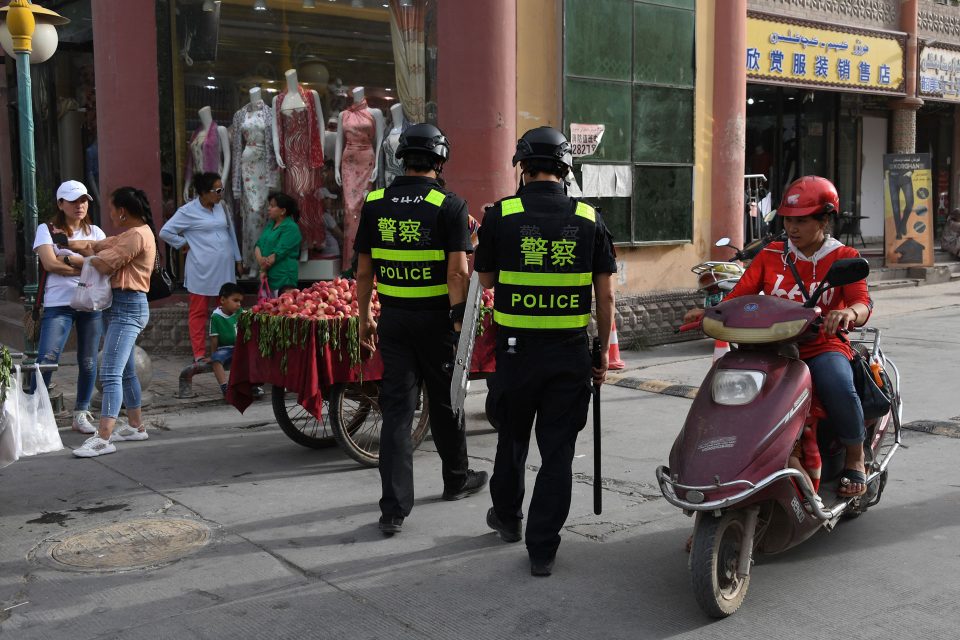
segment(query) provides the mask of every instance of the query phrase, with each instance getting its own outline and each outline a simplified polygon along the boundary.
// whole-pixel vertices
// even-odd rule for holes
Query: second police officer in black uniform
[[[422,381],[427,388],[431,434],[442,461],[443,499],[456,500],[481,490],[488,480],[486,472],[469,471],[464,426],[454,418],[450,396],[451,372],[448,367],[454,355],[469,283],[466,253],[472,252],[466,202],[442,187],[437,179],[449,154],[449,143],[440,130],[430,124],[414,124],[402,133],[395,156],[404,162],[405,175],[396,178],[388,188],[370,192],[363,207],[354,249],[358,255],[357,286],[359,300],[361,344],[371,352],[379,347],[385,368],[379,398],[382,416],[379,464],[382,486],[380,529],[389,535],[399,532],[414,503],[411,427]],[[372,318],[370,301],[374,277],[381,306],[380,324]]]
[[[486,521],[507,542],[520,541],[525,465],[531,432],[536,421],[536,437],[542,460],[529,506],[525,538],[533,576],[550,576],[560,540],[559,533],[569,513],[572,488],[572,465],[577,435],[586,424],[592,380],[602,382],[605,376],[614,301],[611,278],[617,267],[610,233],[593,207],[566,195],[564,178],[572,167],[571,147],[565,137],[552,127],[541,127],[527,131],[518,142],[512,164],[520,163],[524,185],[515,196],[501,200],[486,211],[480,230],[474,265],[484,287],[495,288],[494,319],[498,326],[495,385],[498,395],[495,412],[499,425],[497,453],[490,489],[493,503]],[[590,319],[592,289],[596,294],[596,317],[602,352],[600,367],[593,369],[586,330]]]

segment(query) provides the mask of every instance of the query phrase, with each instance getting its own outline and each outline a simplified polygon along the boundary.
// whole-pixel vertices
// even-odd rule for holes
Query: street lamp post
[[[32,4],[27,0],[13,0],[8,6],[0,11],[6,12],[6,19],[0,34],[0,40],[6,53],[12,53],[16,61],[18,84],[19,137],[21,157],[21,193],[25,211],[24,228],[24,244],[27,255],[27,282],[24,288],[27,307],[32,307],[37,295],[38,277],[38,258],[32,250],[38,222],[38,214],[36,192],[36,169],[30,64],[46,61],[55,51],[57,44],[55,25],[67,24],[69,20],[52,11]],[[35,352],[35,346],[28,336],[25,344],[27,352]]]

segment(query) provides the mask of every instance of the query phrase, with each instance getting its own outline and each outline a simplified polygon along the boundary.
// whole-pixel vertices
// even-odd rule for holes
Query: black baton
[[[594,447],[594,474],[593,491],[594,513],[599,516],[602,511],[602,485],[601,462],[601,428],[600,395],[601,382],[593,382],[593,425]],[[601,364],[601,342],[599,338],[594,338],[592,353],[592,363],[594,368],[599,368]]]

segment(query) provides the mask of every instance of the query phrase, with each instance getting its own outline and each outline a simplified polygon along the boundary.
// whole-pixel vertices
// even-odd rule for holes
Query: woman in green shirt
[[[286,288],[296,288],[298,279],[298,261],[301,249],[302,235],[297,223],[299,212],[296,201],[290,196],[281,192],[272,192],[268,198],[268,222],[256,245],[255,254],[262,273],[266,273],[269,287],[275,294]]]

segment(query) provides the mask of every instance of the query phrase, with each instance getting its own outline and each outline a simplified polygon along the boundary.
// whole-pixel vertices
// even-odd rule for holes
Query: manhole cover
[[[211,531],[205,524],[193,520],[166,518],[143,518],[98,526],[65,538],[53,544],[49,550],[49,556],[56,562],[69,568],[84,571],[120,571],[153,567],[179,559],[199,549],[210,541]]]

